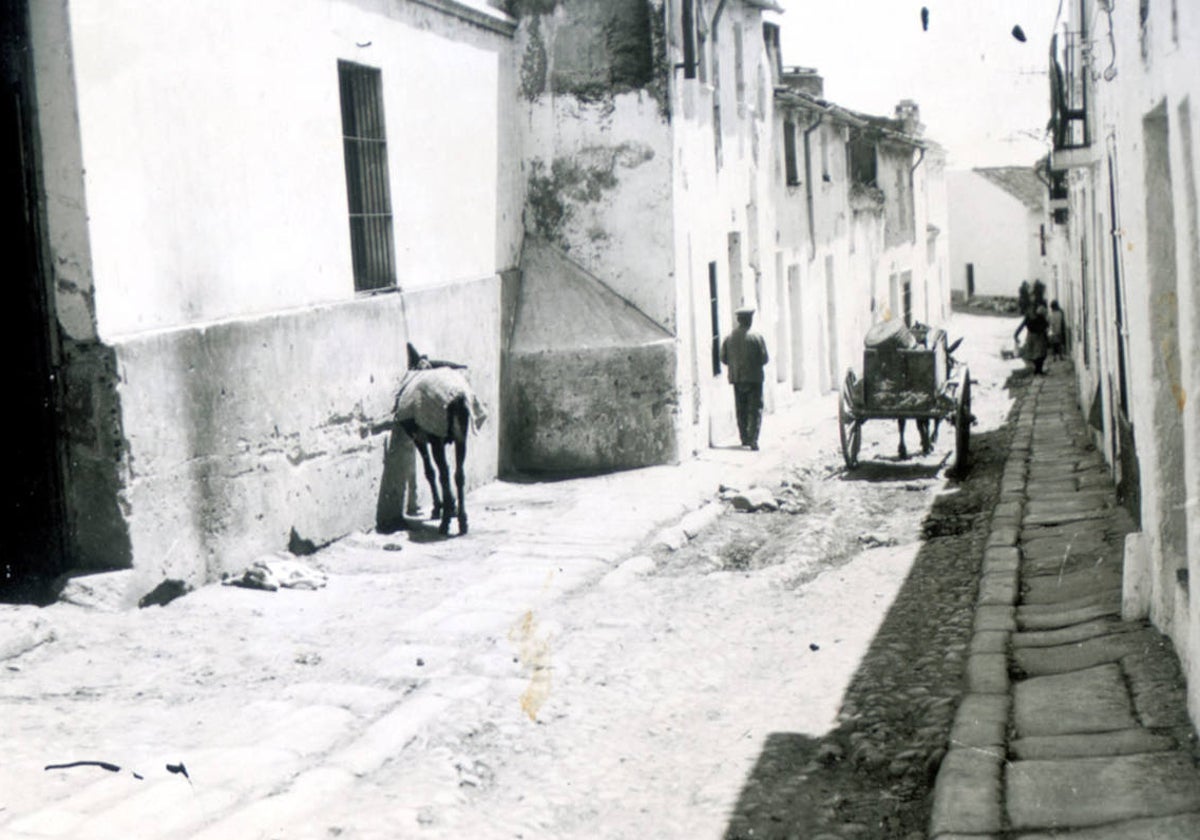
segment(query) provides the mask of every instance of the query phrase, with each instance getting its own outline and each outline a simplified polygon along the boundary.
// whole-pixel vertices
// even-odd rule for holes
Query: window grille
[[[379,69],[339,60],[338,65],[353,270],[356,291],[370,291],[394,287],[396,283],[386,138],[382,96],[381,74]]]

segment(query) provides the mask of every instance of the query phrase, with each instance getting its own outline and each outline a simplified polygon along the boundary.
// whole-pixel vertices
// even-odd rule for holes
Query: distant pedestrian
[[[1048,319],[1048,336],[1049,348],[1055,360],[1063,360],[1066,341],[1066,333],[1065,316],[1059,305],[1058,300],[1051,301]]]
[[[757,451],[763,404],[764,367],[769,360],[766,344],[762,336],[750,330],[755,309],[749,306],[744,306],[736,310],[737,327],[721,342],[720,359],[728,368],[728,378],[734,389],[736,417],[742,445]]]
[[[1024,318],[1014,334],[1014,341],[1020,341],[1020,334],[1024,329],[1027,333],[1025,343],[1021,351],[1021,356],[1033,364],[1035,375],[1044,375],[1043,367],[1046,359],[1048,348],[1048,341],[1047,334],[1049,326],[1046,307],[1041,304]]]

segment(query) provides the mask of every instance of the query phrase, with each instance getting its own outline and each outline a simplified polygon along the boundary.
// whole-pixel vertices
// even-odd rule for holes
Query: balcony
[[[1092,164],[1096,159],[1089,128],[1088,111],[1088,60],[1084,48],[1084,38],[1078,31],[1052,36],[1050,48],[1050,69],[1051,116],[1050,127],[1052,136],[1051,171],[1059,171]]]

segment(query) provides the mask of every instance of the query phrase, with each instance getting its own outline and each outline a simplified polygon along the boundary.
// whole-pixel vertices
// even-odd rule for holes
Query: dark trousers
[[[761,424],[763,401],[763,382],[753,382],[751,383],[734,383],[735,409],[740,438],[743,445],[752,445],[757,443]]]

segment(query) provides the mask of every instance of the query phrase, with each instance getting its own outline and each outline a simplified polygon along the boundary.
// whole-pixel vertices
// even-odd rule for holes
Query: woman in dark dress
[[[1020,334],[1024,329],[1027,333],[1026,339],[1021,355],[1025,359],[1033,363],[1035,375],[1044,375],[1043,367],[1048,353],[1048,332],[1049,324],[1046,307],[1042,305],[1037,305],[1033,312],[1024,318],[1014,334],[1014,341],[1020,341]]]

